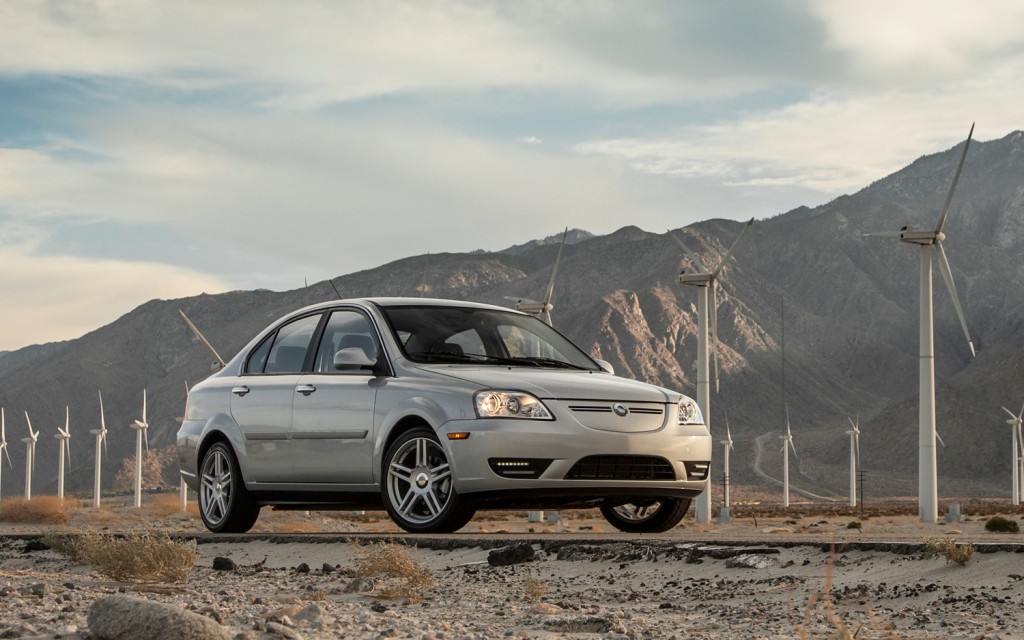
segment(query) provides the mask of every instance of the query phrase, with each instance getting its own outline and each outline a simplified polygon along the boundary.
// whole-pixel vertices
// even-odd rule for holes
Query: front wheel
[[[251,497],[245,486],[238,463],[230,446],[223,442],[215,442],[204,454],[200,468],[199,508],[202,519],[208,530],[218,533],[243,533],[249,531],[258,518],[260,508]]]
[[[685,515],[691,503],[691,499],[682,499],[665,498],[661,499],[640,500],[612,506],[604,506],[600,508],[602,514],[610,524],[621,531],[629,533],[659,533],[667,531],[676,526]]]
[[[418,427],[401,435],[389,448],[385,456],[383,469],[382,496],[385,507],[393,521],[407,531],[414,533],[451,533],[461,528],[471,520],[476,510],[455,492],[451,468],[445,452],[433,431],[425,427]]]

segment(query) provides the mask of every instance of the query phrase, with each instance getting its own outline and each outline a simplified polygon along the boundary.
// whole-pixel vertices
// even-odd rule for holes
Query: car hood
[[[524,367],[478,367],[462,365],[429,365],[422,368],[486,388],[516,390],[528,392],[542,399],[674,403],[678,401],[680,394],[645,383],[616,376],[602,372]]]

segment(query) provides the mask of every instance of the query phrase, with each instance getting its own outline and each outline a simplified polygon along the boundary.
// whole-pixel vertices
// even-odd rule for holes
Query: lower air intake
[[[621,480],[674,481],[676,477],[673,467],[666,459],[654,456],[616,455],[601,455],[582,458],[566,473],[565,480]]]

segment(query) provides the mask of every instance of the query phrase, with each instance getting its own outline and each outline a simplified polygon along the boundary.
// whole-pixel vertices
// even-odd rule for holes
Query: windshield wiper
[[[502,364],[517,364],[517,360],[498,356],[450,351],[421,351],[407,353],[412,358],[417,358],[425,360],[442,360],[460,362],[492,362]]]
[[[589,368],[552,358],[542,357],[518,357],[510,359],[516,362],[523,362],[533,364],[539,367],[547,367],[581,370],[590,370]]]

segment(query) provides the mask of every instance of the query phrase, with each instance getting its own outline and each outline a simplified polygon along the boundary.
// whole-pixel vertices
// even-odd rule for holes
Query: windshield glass
[[[471,363],[475,364],[512,365],[589,370],[600,370],[599,366],[579,348],[536,317],[498,310],[424,305],[418,306],[385,307],[381,309],[396,339],[409,359],[415,362]]]

